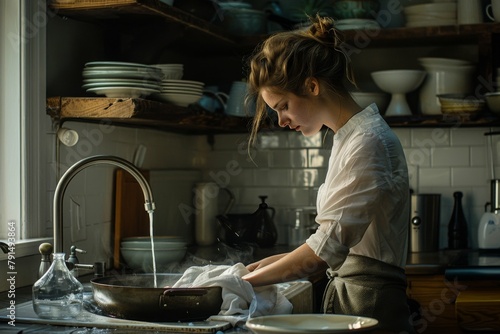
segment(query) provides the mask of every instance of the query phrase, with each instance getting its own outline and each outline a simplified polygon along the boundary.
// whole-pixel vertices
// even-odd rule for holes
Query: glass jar
[[[39,317],[49,319],[68,319],[76,317],[82,311],[83,291],[83,285],[75,278],[71,274],[65,263],[65,253],[53,253],[53,261],[47,272],[34,284],[32,289],[33,303],[33,307],[35,312]]]

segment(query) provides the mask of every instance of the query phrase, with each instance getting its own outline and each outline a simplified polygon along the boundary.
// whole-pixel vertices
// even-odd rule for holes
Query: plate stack
[[[87,62],[82,72],[83,80],[82,88],[88,92],[112,98],[132,98],[145,97],[149,95],[160,91],[160,82],[163,76],[162,70],[153,66],[135,63],[103,61]]]
[[[149,272],[153,272],[153,267],[151,245],[151,241],[150,237],[130,237],[122,239],[120,246],[120,252],[127,265],[132,269],[136,271]],[[187,243],[184,238],[176,236],[157,236],[153,238],[154,241],[156,265],[158,270],[165,269],[170,265],[177,264],[185,256],[187,249]]]
[[[161,83],[161,92],[154,94],[154,97],[161,101],[172,103],[178,106],[187,107],[191,104],[198,102],[203,95],[204,83],[197,81],[185,80],[163,79]]]
[[[354,18],[352,19],[343,19],[336,21],[336,28],[340,30],[354,30],[359,29],[376,30],[381,28],[379,23],[376,20],[372,19],[366,19]]]
[[[430,3],[425,3],[414,5],[404,7],[404,12],[406,19],[406,27],[414,27],[437,26],[453,25],[457,24],[457,5],[455,1],[435,1]]]

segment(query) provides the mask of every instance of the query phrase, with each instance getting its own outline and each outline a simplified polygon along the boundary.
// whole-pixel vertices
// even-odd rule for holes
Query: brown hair
[[[327,90],[345,97],[348,93],[344,80],[346,79],[354,83],[349,60],[346,54],[341,48],[342,42],[338,35],[338,31],[334,27],[334,21],[330,18],[317,16],[310,18],[312,25],[306,29],[281,32],[272,35],[257,47],[249,60],[248,91],[246,99],[247,107],[255,101],[255,110],[249,143],[249,147],[255,143],[257,132],[267,117],[267,107],[260,94],[261,89],[265,87],[280,91],[290,92],[299,96],[304,95],[305,83],[308,78],[314,77],[324,84]]]

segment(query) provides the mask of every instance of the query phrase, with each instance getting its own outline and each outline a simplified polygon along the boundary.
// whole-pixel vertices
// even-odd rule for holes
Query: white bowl
[[[500,113],[500,92],[489,92],[491,93],[486,93],[484,94],[486,102],[487,105],[490,111],[494,113]]]
[[[382,114],[388,104],[389,98],[388,94],[376,92],[351,92],[351,95],[356,103],[361,107],[364,108],[368,107],[370,104],[375,103],[379,109],[380,113]]]
[[[162,101],[167,102],[173,103],[175,105],[183,107],[187,107],[191,104],[193,104],[197,102],[201,99],[202,95],[201,93],[196,93],[192,94],[188,93],[168,93],[160,92],[162,93],[157,93],[152,96]]]
[[[407,93],[412,91],[419,87],[425,78],[426,72],[419,70],[387,70],[385,71],[380,71],[372,72],[371,75],[373,79],[379,88],[388,93]]]
[[[152,252],[151,249],[143,248],[120,248],[121,254],[126,264],[132,269],[136,271],[149,272],[153,272]],[[181,247],[165,250],[155,250],[155,256],[157,271],[167,268],[170,265],[177,263],[183,259],[187,251],[187,247]]]
[[[448,66],[459,66],[469,65],[473,64],[469,61],[461,59],[446,58],[434,57],[422,57],[417,60],[423,65]]]
[[[257,317],[247,320],[246,325],[253,333],[258,334],[309,333],[347,333],[372,329],[378,324],[378,320],[371,318],[355,316],[335,314],[290,314],[288,315],[273,315]]]

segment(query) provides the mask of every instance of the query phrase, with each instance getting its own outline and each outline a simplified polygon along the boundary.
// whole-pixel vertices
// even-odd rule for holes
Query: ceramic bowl
[[[386,92],[391,93],[407,93],[412,91],[416,89],[423,81],[427,72],[419,70],[386,70],[382,71],[372,72],[371,75],[373,79],[379,88]]]
[[[379,1],[371,0],[341,0],[333,2],[333,14],[334,18],[339,20],[346,19],[371,19],[376,18],[378,12],[380,8],[380,4]]]
[[[485,106],[485,101],[470,94],[439,94],[437,96],[441,105],[441,109],[442,113],[447,114],[468,114],[480,112]]]
[[[350,92],[354,100],[360,107],[365,108],[369,106],[370,104],[375,103],[379,109],[381,114],[387,107],[389,100],[389,95],[384,93],[372,92]]]
[[[487,93],[483,96],[485,96],[486,103],[490,111],[494,113],[500,113],[500,92],[489,92],[491,93]]]
[[[230,34],[239,36],[252,35],[265,34],[267,31],[267,18],[264,11],[244,8],[232,8],[224,11],[224,17],[223,24]]]

